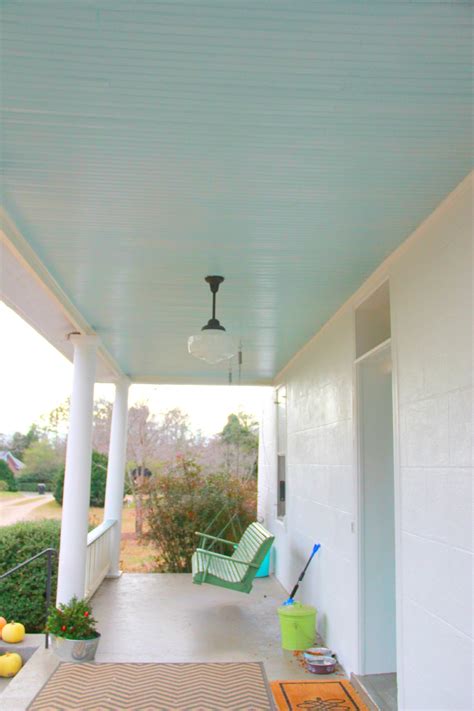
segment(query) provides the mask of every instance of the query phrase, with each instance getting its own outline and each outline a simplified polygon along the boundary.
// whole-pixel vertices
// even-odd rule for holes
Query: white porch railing
[[[86,571],[85,592],[85,596],[88,600],[99,587],[109,570],[111,562],[111,544],[113,532],[113,527],[117,525],[117,520],[107,520],[88,533],[87,542]]]

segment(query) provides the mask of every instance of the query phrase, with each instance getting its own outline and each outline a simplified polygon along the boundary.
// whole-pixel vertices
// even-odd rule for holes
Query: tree
[[[23,462],[25,466],[18,477],[19,481],[32,481],[49,483],[54,479],[64,461],[63,454],[52,446],[47,439],[32,442],[24,452]]]
[[[127,457],[129,462],[127,475],[128,483],[135,505],[135,532],[140,537],[143,532],[143,490],[146,477],[142,476],[132,477],[132,471],[143,472],[147,469],[151,469],[150,465],[156,453],[160,435],[155,421],[147,405],[143,403],[129,408],[128,419]]]
[[[194,443],[193,435],[190,426],[189,416],[177,407],[164,414],[162,422],[157,429],[158,440],[157,441],[157,453],[159,458],[163,461],[174,461],[177,455],[183,455],[187,454]]]
[[[93,428],[92,443],[93,449],[104,454],[108,453],[113,404],[109,401],[105,399],[100,399],[94,402],[93,417]],[[70,397],[49,413],[41,418],[43,430],[52,438],[54,439],[56,447],[64,446],[67,434],[70,412]]]
[[[228,444],[234,444],[242,447],[243,451],[254,451],[258,445],[258,423],[251,418],[251,416],[245,413],[240,412],[236,414],[233,413],[228,416],[227,422],[220,435],[223,441]]]
[[[93,423],[93,432],[92,441],[93,449],[104,454],[108,453],[110,438],[113,404],[109,401],[104,399],[100,399],[94,402]]]
[[[141,403],[129,408],[128,418],[127,459],[132,462],[137,466],[147,466],[150,461],[155,458],[160,437],[157,424],[151,413],[147,404]]]
[[[240,412],[237,414],[233,413],[229,415],[225,426],[219,436],[225,452],[225,467],[226,471],[245,476],[256,475],[257,471],[256,467],[258,454],[258,423],[253,420],[251,416],[245,413]]]
[[[22,461],[25,451],[32,443],[37,442],[40,438],[41,432],[37,425],[33,423],[30,427],[26,435],[16,431],[11,438],[7,447],[13,455]]]
[[[68,398],[46,415],[43,415],[40,419],[42,428],[45,433],[53,436],[56,441],[64,438],[64,434],[66,430],[69,419],[70,407],[70,398]]]
[[[14,476],[10,469],[4,460],[0,460],[0,481],[6,482],[8,491],[17,491],[17,488]]]

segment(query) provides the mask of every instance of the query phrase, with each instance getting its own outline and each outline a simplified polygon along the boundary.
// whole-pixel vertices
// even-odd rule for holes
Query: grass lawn
[[[123,510],[121,552],[121,569],[125,572],[154,572],[154,561],[156,554],[151,545],[147,544],[139,543],[135,534],[135,510],[133,506],[126,505]],[[31,512],[29,518],[33,520],[45,519],[61,519],[62,508],[55,500],[38,507]],[[89,511],[89,522],[92,527],[99,525],[103,519],[103,509],[94,507],[91,507]]]
[[[61,520],[62,507],[55,501],[50,501],[36,508],[29,514],[28,518],[29,520],[50,519]]]
[[[156,572],[155,564],[156,550],[148,543],[139,543],[135,534],[135,508],[130,506],[126,506],[123,511],[122,528],[121,553],[121,569],[125,572]]]
[[[18,492],[0,491],[0,500],[5,500],[18,498],[25,497],[25,492]]]

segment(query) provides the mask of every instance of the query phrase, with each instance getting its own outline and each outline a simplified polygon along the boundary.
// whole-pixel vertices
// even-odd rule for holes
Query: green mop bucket
[[[283,649],[292,651],[297,650],[304,650],[314,645],[316,634],[316,610],[314,607],[297,602],[292,603],[294,604],[280,606],[277,611],[279,616],[281,633],[281,645]]]

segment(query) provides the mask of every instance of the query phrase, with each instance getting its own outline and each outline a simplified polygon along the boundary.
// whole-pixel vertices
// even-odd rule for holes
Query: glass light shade
[[[219,329],[208,329],[188,338],[188,350],[191,355],[208,363],[215,364],[233,357],[237,351],[234,339],[223,330]]]

